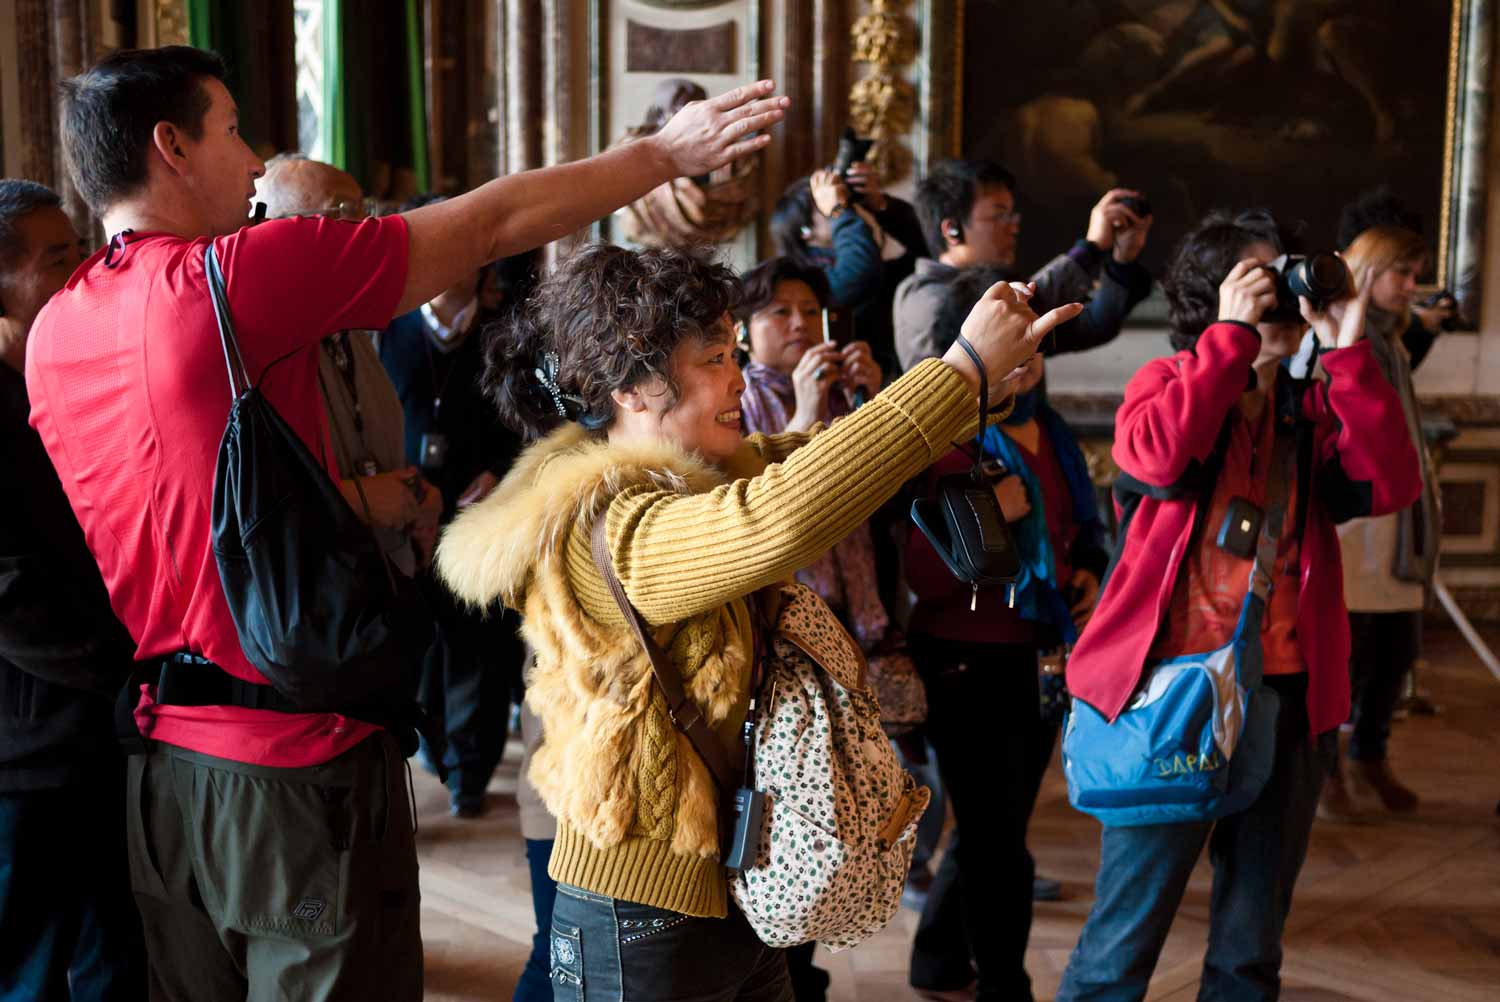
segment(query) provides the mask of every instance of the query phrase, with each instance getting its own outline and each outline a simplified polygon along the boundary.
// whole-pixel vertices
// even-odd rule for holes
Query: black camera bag
[[[303,711],[336,712],[383,725],[417,724],[413,679],[432,636],[431,618],[414,580],[393,572],[370,529],[360,520],[324,467],[248,377],[232,324],[220,265],[211,242],[205,252],[205,266],[229,373],[232,402],[218,457],[212,512],[212,548],[227,601],[245,655],[281,694]]]

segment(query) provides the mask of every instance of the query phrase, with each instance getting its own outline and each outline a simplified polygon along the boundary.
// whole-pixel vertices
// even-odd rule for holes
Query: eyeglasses
[[[375,214],[376,199],[344,200],[318,213],[324,218],[354,221],[361,221]]]
[[[1022,217],[1022,213],[1018,211],[1007,211],[1005,212],[1000,212],[981,221],[990,224],[1004,226],[1020,224]]]

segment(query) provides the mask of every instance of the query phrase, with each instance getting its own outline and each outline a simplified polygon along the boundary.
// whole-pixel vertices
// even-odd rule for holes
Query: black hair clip
[[[578,420],[578,416],[583,410],[583,401],[576,396],[564,393],[560,385],[559,375],[560,369],[560,357],[556,351],[546,351],[540,358],[540,363],[533,371],[534,377],[549,397],[559,416],[566,420]]]

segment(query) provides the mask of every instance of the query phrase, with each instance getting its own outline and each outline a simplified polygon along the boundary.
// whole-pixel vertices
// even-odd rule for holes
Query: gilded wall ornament
[[[871,0],[871,10],[858,18],[851,29],[854,62],[869,64],[872,72],[853,84],[850,93],[850,121],[857,132],[875,140],[867,160],[876,170],[883,183],[899,181],[911,170],[912,154],[902,142],[915,120],[916,96],[912,84],[903,76],[903,70],[915,57],[914,33],[903,11],[906,6],[905,0]]]
[[[155,44],[159,46],[188,44],[189,38],[185,0],[155,0],[154,9]]]

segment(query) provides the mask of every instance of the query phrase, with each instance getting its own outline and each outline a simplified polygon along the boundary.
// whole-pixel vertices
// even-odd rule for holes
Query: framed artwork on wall
[[[1145,263],[1159,273],[1178,238],[1210,209],[1267,206],[1284,220],[1300,223],[1309,249],[1334,246],[1342,205],[1382,184],[1419,215],[1434,256],[1426,284],[1454,291],[1468,327],[1478,319],[1485,211],[1485,151],[1489,136],[1497,0],[918,0],[915,11],[921,37],[922,124],[917,144],[919,167],[945,156],[991,157],[1017,174],[1024,264],[1067,248],[1083,231],[1090,206],[1111,186],[1140,187],[1151,201],[1157,222]]]

